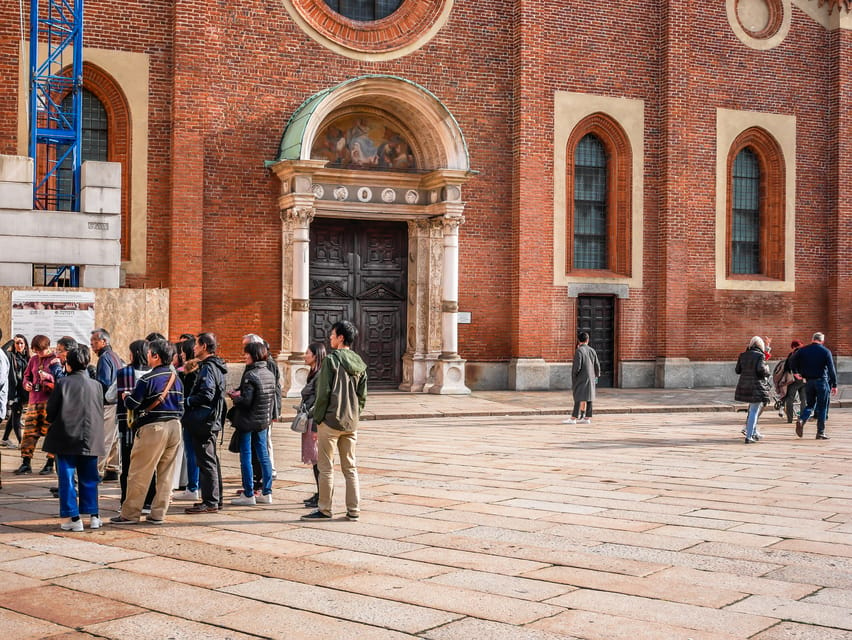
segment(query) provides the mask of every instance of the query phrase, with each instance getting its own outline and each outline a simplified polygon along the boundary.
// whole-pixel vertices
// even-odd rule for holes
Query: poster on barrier
[[[42,334],[50,338],[52,346],[62,336],[69,336],[81,343],[88,345],[91,332],[95,327],[95,292],[82,292],[71,290],[56,289],[58,290],[34,290],[12,291],[11,328],[13,334],[23,334],[29,342],[34,335]]]

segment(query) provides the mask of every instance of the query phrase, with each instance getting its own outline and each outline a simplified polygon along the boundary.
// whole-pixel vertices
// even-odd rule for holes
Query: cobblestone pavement
[[[3,488],[0,494],[0,627],[6,638],[258,638],[490,640],[564,639],[615,640],[671,639],[852,640],[852,411],[833,407],[829,422],[830,441],[816,441],[812,424],[802,440],[771,410],[761,418],[762,442],[745,446],[739,432],[745,416],[728,411],[601,414],[589,425],[565,425],[560,415],[497,415],[393,419],[365,422],[359,434],[359,463],[364,501],[360,522],[300,523],[301,500],[312,491],[310,470],[292,463],[299,455],[298,436],[276,424],[277,477],[273,505],[228,508],[219,514],[190,516],[175,502],[164,525],[114,526],[77,533],[60,532],[56,501],[47,493],[56,478],[12,475],[17,452],[3,450]],[[224,453],[224,472],[229,495],[238,488],[238,458]],[[102,513],[107,518],[117,509],[117,485],[103,484]],[[394,404],[392,395],[375,397],[374,408]],[[334,505],[343,510],[341,489]],[[471,405],[493,400],[470,398]]]

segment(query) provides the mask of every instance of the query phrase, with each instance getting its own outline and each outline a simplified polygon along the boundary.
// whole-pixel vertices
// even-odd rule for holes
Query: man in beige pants
[[[147,522],[153,524],[162,524],[169,506],[174,468],[182,441],[180,418],[183,413],[183,390],[181,382],[170,365],[174,354],[174,347],[166,340],[156,340],[149,344],[148,363],[153,369],[138,380],[132,393],[124,396],[125,405],[136,414],[133,426],[135,433],[127,481],[127,493],[119,515],[110,519],[111,524],[131,524],[139,522],[143,505],[154,471],[157,475],[156,493]]]

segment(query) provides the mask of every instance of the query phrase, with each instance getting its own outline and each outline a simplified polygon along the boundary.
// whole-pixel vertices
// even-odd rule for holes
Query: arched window
[[[583,119],[574,129],[568,140],[566,150],[566,214],[567,247],[566,274],[594,271],[591,275],[614,276],[631,276],[631,187],[632,163],[630,143],[623,129],[610,117],[600,112]]]
[[[333,10],[351,20],[367,22],[372,21],[379,20],[390,15],[400,7],[402,0],[325,0],[325,3]]]
[[[727,271],[729,275],[737,277],[749,276],[783,280],[785,276],[785,168],[783,156],[777,141],[765,130],[755,127],[745,131],[734,140],[728,156],[728,178]]]
[[[108,161],[109,138],[109,126],[106,109],[101,101],[90,91],[83,89],[81,94],[82,100],[82,124],[81,163],[89,160],[104,162]],[[71,181],[73,178],[69,159],[60,168],[57,178],[59,193],[70,193],[72,189]],[[62,199],[57,204],[57,210],[70,210],[72,204],[69,199]],[[72,95],[70,94],[62,100],[62,109],[70,111],[71,107]]]
[[[760,186],[761,178],[758,158],[750,147],[746,147],[737,154],[734,163],[732,179],[732,207],[731,272],[735,274],[760,274],[760,259],[761,255],[760,238]]]
[[[575,269],[604,269],[608,268],[607,253],[607,161],[604,147],[599,138],[590,132],[581,139],[575,150],[574,175],[574,254],[573,265]]]

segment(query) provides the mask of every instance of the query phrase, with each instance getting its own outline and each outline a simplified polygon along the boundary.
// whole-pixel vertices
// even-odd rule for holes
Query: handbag
[[[229,441],[228,450],[233,453],[240,453],[240,448],[239,433],[235,428],[232,433]]]
[[[303,433],[307,432],[310,418],[310,416],[307,410],[304,406],[300,406],[291,424],[291,430],[298,433]]]

